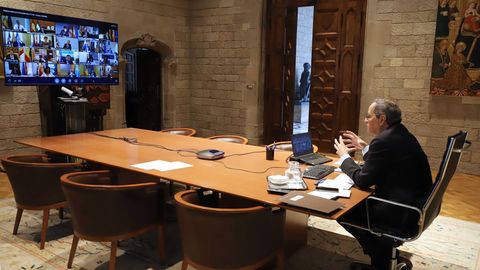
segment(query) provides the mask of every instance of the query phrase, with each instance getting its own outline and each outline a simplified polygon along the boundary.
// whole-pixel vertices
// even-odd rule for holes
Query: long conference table
[[[353,207],[364,200],[370,193],[353,187],[350,198],[339,198],[336,200],[346,205],[342,208],[329,216],[316,211],[287,205],[279,201],[280,195],[267,193],[267,176],[277,174],[283,174],[289,165],[285,162],[292,152],[276,150],[274,160],[266,160],[265,147],[239,144],[202,138],[177,135],[133,128],[125,128],[85,133],[46,137],[40,137],[17,140],[17,143],[79,158],[89,161],[145,174],[167,180],[235,195],[264,203],[269,205],[287,209],[286,239],[294,249],[306,243],[307,222],[308,214],[330,219],[337,219]],[[147,170],[136,168],[131,165],[154,161],[159,160],[172,162],[180,161],[193,166],[169,171]],[[225,157],[217,161],[198,159],[193,152],[206,149],[217,149],[225,152]],[[315,190],[314,180],[305,179],[309,190]],[[137,143],[130,143],[120,138],[135,138]],[[326,178],[332,179],[339,173],[333,173]],[[330,157],[335,161],[337,157]]]

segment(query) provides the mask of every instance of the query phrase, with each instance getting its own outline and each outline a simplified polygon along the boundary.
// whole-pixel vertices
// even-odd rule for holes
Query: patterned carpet
[[[40,237],[41,219],[41,211],[25,211],[19,229],[17,236],[12,235],[13,224],[16,211],[13,199],[1,199],[0,204],[0,270],[13,269],[66,269],[67,261],[72,238],[71,222],[67,220],[61,221],[55,211],[50,216],[46,247],[40,251],[38,242]],[[403,255],[411,257],[415,269],[480,269],[479,259],[480,243],[480,224],[444,217],[439,217],[419,240],[406,244],[401,248]],[[309,222],[310,227],[308,241],[308,246],[301,250],[287,261],[286,269],[291,270],[325,269],[332,270],[348,269],[348,265],[354,260],[367,261],[356,241],[345,231],[334,222],[312,217]],[[155,233],[147,234],[137,238],[121,242],[117,256],[117,269],[162,269],[179,270],[181,265],[181,249],[178,231],[175,220],[175,215],[173,207],[169,205],[167,213],[167,266],[159,266]],[[108,269],[109,249],[109,243],[99,243],[80,240],[74,262],[74,269]]]

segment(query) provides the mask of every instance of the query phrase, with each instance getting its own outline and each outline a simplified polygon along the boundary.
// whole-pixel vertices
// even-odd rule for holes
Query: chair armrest
[[[341,223],[360,229],[365,230],[380,237],[381,236],[385,236],[401,241],[411,241],[417,239],[420,235],[422,231],[422,226],[424,219],[423,212],[417,207],[377,197],[373,196],[369,196],[366,200],[367,227],[361,225],[344,222]],[[372,216],[369,205],[370,201],[376,201],[381,203],[385,203],[391,205],[409,210],[410,211],[418,213],[419,217],[418,222],[418,230],[413,237],[406,238],[395,235],[382,231],[377,228],[373,228],[372,223],[373,225]]]

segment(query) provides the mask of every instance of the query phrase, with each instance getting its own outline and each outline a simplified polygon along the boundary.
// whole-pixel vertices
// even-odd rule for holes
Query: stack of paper
[[[184,168],[193,166],[190,164],[185,163],[179,161],[171,162],[160,160],[157,160],[153,161],[131,165],[133,167],[146,170],[151,170],[166,171]]]
[[[318,183],[317,186],[318,188],[333,189],[341,189],[346,190],[350,189],[353,185],[353,180],[347,175],[343,173],[340,173],[335,179],[331,180],[327,179]]]
[[[336,190],[338,191],[332,190],[315,190],[308,193],[308,194],[319,197],[327,199],[333,199],[339,197],[341,197],[350,198],[351,192],[350,190]]]
[[[308,194],[312,194],[311,195],[328,199],[332,199],[338,197],[342,197],[349,198],[351,194],[350,188],[353,186],[353,180],[343,173],[340,173],[335,179],[331,180],[325,180],[318,183],[317,186],[318,190],[313,191]]]

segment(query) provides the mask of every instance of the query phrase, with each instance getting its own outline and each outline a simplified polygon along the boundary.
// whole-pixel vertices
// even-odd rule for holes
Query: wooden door
[[[365,0],[354,0],[340,1],[332,0],[330,1],[318,1],[315,6],[312,53],[312,65],[310,107],[309,128],[313,143],[317,145],[322,152],[335,152],[333,145],[334,138],[339,136],[341,132],[348,129],[357,132],[358,128],[361,82],[364,29]]]
[[[162,110],[161,67],[161,56],[152,50],[139,48],[134,48],[125,53],[127,61],[126,70],[126,86],[125,99],[126,121],[127,127],[132,127],[153,130],[162,130]]]
[[[269,143],[280,140],[289,140],[292,133],[294,92],[295,84],[295,52],[297,8],[301,6],[315,5],[312,54],[309,130],[314,144],[323,152],[334,152],[333,145],[333,139],[342,131],[347,129],[357,132],[358,128],[362,61],[366,0],[345,0],[341,1],[333,0],[316,1],[296,0],[269,0],[267,8],[266,69],[265,84],[264,133],[264,142]]]
[[[266,144],[276,141],[280,141],[288,139],[288,134],[290,134],[293,126],[292,122],[293,118],[293,99],[288,90],[292,87],[286,87],[286,81],[292,80],[292,72],[286,65],[288,60],[287,53],[293,53],[295,49],[292,43],[287,46],[286,42],[287,36],[287,29],[297,29],[291,25],[287,28],[287,24],[293,22],[292,15],[287,16],[287,1],[283,0],[270,0],[267,4],[267,16],[268,20],[267,25],[266,50],[266,69],[265,78],[264,111],[264,140]],[[295,76],[293,72],[293,81]]]

